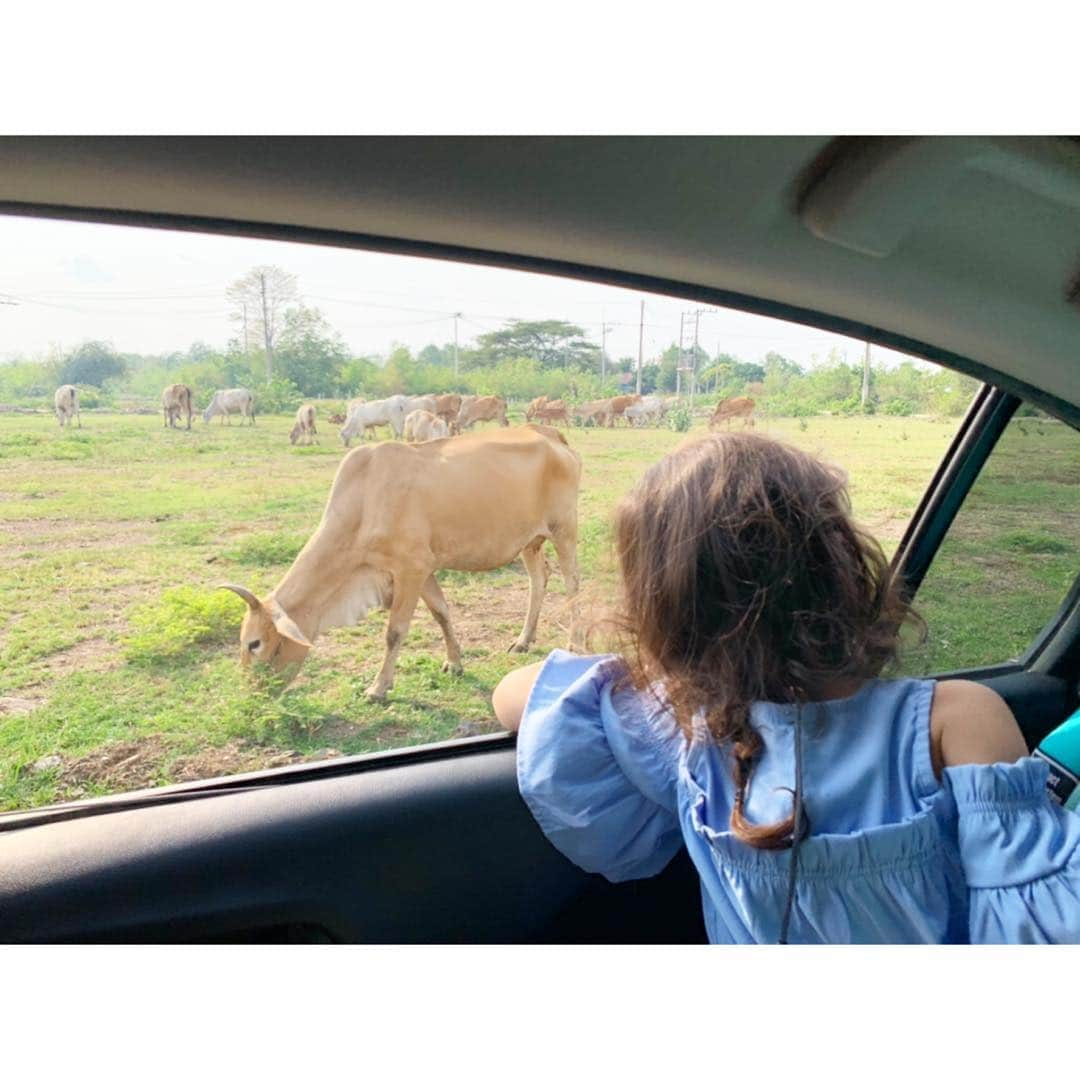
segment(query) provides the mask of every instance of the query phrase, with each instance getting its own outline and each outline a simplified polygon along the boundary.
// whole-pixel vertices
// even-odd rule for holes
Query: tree
[[[102,387],[107,380],[121,377],[127,372],[127,365],[110,344],[98,341],[88,341],[83,343],[69,355],[60,368],[59,377],[62,382]]]
[[[478,337],[476,352],[470,357],[475,366],[490,366],[507,359],[526,358],[535,360],[542,369],[556,369],[580,371],[599,370],[600,352],[598,347],[584,338],[584,330],[576,325],[560,320],[527,321],[523,320],[511,320],[504,328]]]
[[[275,376],[291,381],[304,396],[329,397],[336,395],[342,388],[342,367],[349,359],[349,351],[340,335],[328,322],[318,308],[301,305],[284,311],[284,322],[276,352],[276,367]]]
[[[265,265],[256,267],[226,289],[226,297],[233,309],[230,318],[240,326],[244,352],[248,349],[252,340],[260,340],[264,350],[266,379],[270,381],[273,377],[274,351],[281,327],[285,305],[298,301],[297,277],[275,266]]]

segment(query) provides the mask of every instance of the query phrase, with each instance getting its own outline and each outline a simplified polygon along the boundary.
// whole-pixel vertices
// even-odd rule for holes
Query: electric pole
[[[861,403],[864,413],[868,404],[870,375],[870,344],[868,340],[865,345],[863,368],[863,376],[861,394]]]
[[[602,384],[606,377],[606,336],[608,328],[605,320],[604,322],[602,314],[601,334],[602,338],[601,353],[601,374]]]
[[[453,314],[454,324],[454,342],[453,365],[453,369],[455,380],[458,376],[459,366],[458,333],[458,320],[462,317],[462,313],[458,312]]]
[[[639,347],[636,377],[636,393],[640,396],[642,385],[643,340],[644,310],[644,301],[642,298],[640,308],[639,337]]]
[[[684,361],[684,325],[685,315],[683,312],[680,317],[679,349],[676,368],[676,395],[681,397],[681,377]]]
[[[690,379],[690,408],[693,409],[696,386],[696,381],[698,353],[699,329],[700,316],[702,309],[695,310],[694,339]]]

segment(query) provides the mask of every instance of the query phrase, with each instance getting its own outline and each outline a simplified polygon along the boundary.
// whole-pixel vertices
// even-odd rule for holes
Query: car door
[[[0,816],[0,939],[11,942],[703,942],[697,875],[683,855],[652,880],[615,885],[576,869],[546,842],[517,794],[513,737],[491,735],[460,742],[302,765],[221,780],[207,781]],[[987,385],[979,391],[899,545],[895,559],[918,600],[968,501],[1023,403]],[[1079,632],[1076,584],[1044,604],[1051,612],[1018,655],[989,656],[954,673],[988,683],[1009,702],[1032,746],[1075,704]],[[1062,492],[1072,483],[1080,434],[1045,415],[1026,425],[1045,424],[1065,448],[1058,457]],[[1075,578],[1075,534],[1066,529],[1043,542]],[[1045,435],[1028,434],[1031,461],[1045,468]],[[1055,522],[1072,524],[1073,507],[1060,507]]]

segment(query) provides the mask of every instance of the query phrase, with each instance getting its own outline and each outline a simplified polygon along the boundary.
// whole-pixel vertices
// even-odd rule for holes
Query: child
[[[553,653],[545,662],[511,672],[494,691],[494,710],[505,727],[517,731],[519,789],[552,844],[578,865],[617,881],[657,874],[684,843],[699,872],[709,940],[716,942],[1080,942],[1080,817],[1057,808],[1046,796],[1047,765],[1030,757],[1009,707],[992,691],[973,682],[878,678],[912,614],[878,545],[853,524],[843,475],[797,449],[755,434],[725,434],[690,442],[651,468],[617,511],[616,542],[623,580],[622,628],[629,644],[626,659]]]

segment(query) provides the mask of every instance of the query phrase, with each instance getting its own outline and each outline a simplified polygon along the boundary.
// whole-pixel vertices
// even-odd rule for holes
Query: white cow
[[[340,432],[341,441],[348,447],[352,438],[363,439],[366,429],[382,425],[389,425],[398,439],[402,436],[405,421],[407,400],[404,395],[395,395],[390,398],[368,402],[350,404],[347,419]]]
[[[449,437],[450,431],[446,422],[428,410],[420,409],[411,412],[406,416],[404,428],[404,437],[406,442],[424,442],[436,439]]]
[[[234,388],[215,392],[209,404],[203,414],[203,420],[208,423],[214,416],[220,416],[224,424],[227,417],[231,425],[231,413],[238,413],[243,417],[249,417],[253,426],[255,422],[254,405],[254,398],[252,392],[244,388]]]
[[[54,396],[54,406],[59,424],[64,427],[70,424],[72,418],[74,417],[79,427],[82,427],[79,412],[78,393],[75,387],[69,384],[65,384],[57,389]]]
[[[419,410],[425,410],[434,414],[438,414],[438,404],[437,395],[407,396],[406,415]]]
[[[668,402],[659,396],[649,395],[640,401],[627,407],[623,414],[629,422],[637,426],[645,426],[651,423],[659,424],[666,414],[668,407]]]

